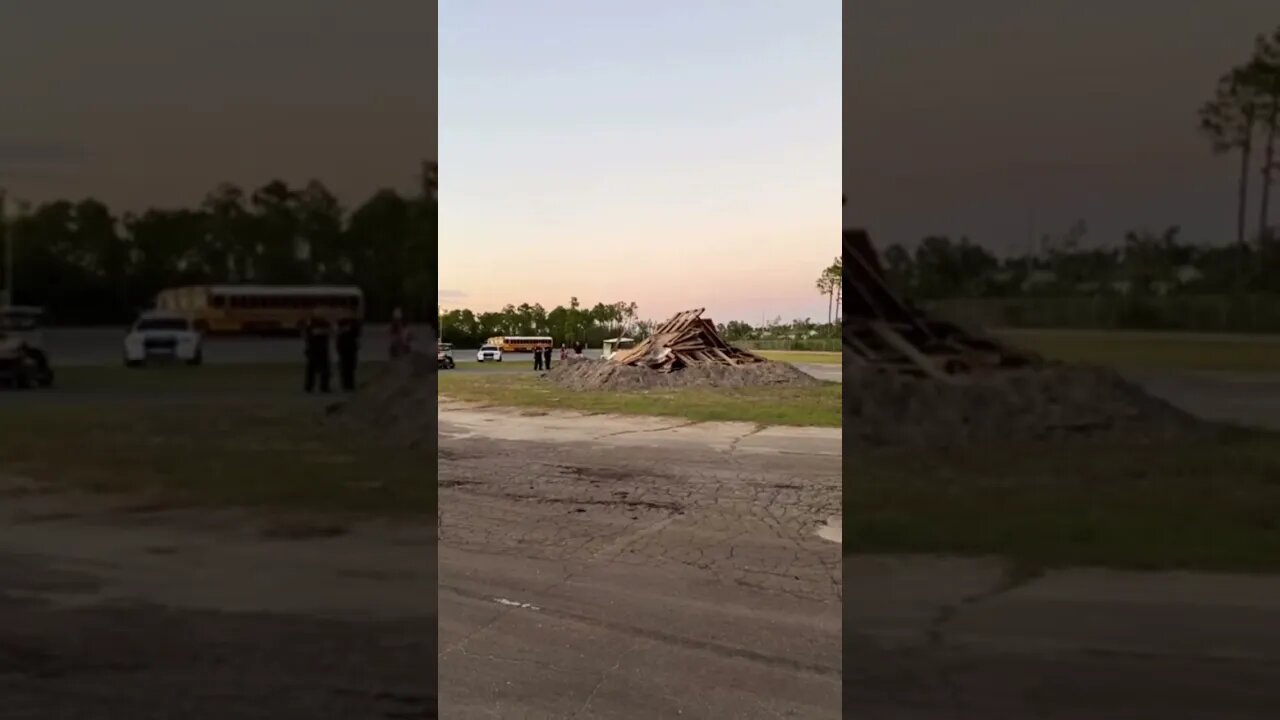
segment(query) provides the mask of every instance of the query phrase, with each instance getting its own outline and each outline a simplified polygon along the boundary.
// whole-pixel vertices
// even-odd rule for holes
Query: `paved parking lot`
[[[122,363],[122,343],[128,328],[123,327],[67,328],[54,328],[45,329],[45,341],[55,365],[65,367],[101,365],[117,365]],[[256,364],[303,363],[302,339],[296,337],[212,337],[206,339],[204,358],[206,362],[216,364]],[[385,359],[389,348],[389,330],[386,324],[371,324],[365,327],[362,342],[362,354],[365,359]],[[410,329],[416,343],[429,342],[432,333],[428,325]]]
[[[840,545],[818,537],[818,531],[839,509],[839,431],[770,430],[734,425],[690,426],[668,418],[619,419],[555,414],[529,419],[447,406],[440,413],[440,620],[441,716],[452,718],[840,718]]]
[[[238,513],[186,510],[140,505],[138,499],[82,498],[37,493],[14,477],[0,477],[0,718],[15,719],[139,720],[257,718],[262,720],[436,717],[436,555],[432,528],[362,527],[338,538],[286,540],[265,533],[271,526]]]

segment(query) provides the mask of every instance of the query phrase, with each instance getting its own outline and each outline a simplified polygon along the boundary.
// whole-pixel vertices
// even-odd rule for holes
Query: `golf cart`
[[[603,340],[602,353],[602,359],[607,360],[611,358],[617,352],[634,348],[636,344],[635,339],[623,337],[621,338],[611,338]]]
[[[49,387],[53,384],[53,374],[44,345],[41,323],[43,312],[41,308],[17,306],[0,307],[0,386],[20,388]]]
[[[453,369],[455,366],[455,362],[452,356],[452,345],[448,343],[438,343],[437,350],[437,365],[438,369]]]

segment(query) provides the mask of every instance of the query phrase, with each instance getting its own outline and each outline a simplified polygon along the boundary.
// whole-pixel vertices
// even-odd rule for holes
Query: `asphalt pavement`
[[[1184,410],[1209,420],[1280,430],[1280,375],[1199,371],[1176,372],[1144,371],[1128,373],[1129,378],[1142,386],[1151,394],[1163,398]]]
[[[817,533],[840,508],[840,441],[838,429],[760,429],[748,424],[689,424],[673,418],[622,418],[553,413],[532,418],[447,404],[440,410],[440,715],[449,718],[635,718],[840,718],[841,644],[839,545]]]
[[[44,329],[45,342],[52,360],[56,367],[73,367],[122,364],[123,341],[128,329],[122,327],[62,328],[56,327]],[[302,363],[302,339],[293,336],[263,337],[208,336],[205,341],[204,361],[211,364],[269,364]],[[384,324],[365,325],[362,341],[366,357],[384,357],[390,345],[389,325]],[[431,340],[430,326],[412,327],[411,332],[415,342],[422,343]]]
[[[1047,718],[1053,720],[1273,719],[1280,705],[1280,577],[1173,572],[1151,573],[1076,569],[1056,571],[1037,578],[1009,578],[1008,569],[992,561],[947,558],[850,556],[845,558],[844,651],[845,717],[924,720],[984,720],[988,718]]]
[[[205,510],[167,508],[136,498],[82,498],[31,491],[19,479],[0,477],[0,718],[7,720],[67,719],[332,720],[436,717],[436,651],[437,643],[435,537],[429,522],[417,527],[358,526],[337,537],[283,539],[268,518]]]

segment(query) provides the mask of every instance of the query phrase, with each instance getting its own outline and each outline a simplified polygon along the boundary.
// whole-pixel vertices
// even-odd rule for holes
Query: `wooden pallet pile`
[[[678,313],[656,328],[650,336],[632,348],[618,352],[610,358],[611,362],[648,368],[664,372],[671,372],[695,365],[722,365],[735,366],[764,362],[764,358],[744,350],[731,346],[720,337],[712,321],[701,317],[705,309],[699,308]]]
[[[864,365],[910,374],[950,380],[960,375],[997,369],[1023,367],[1040,364],[1039,356],[1009,347],[993,339],[945,321],[933,319],[909,302],[899,298],[888,285],[878,256],[866,232],[859,230],[846,230],[843,237],[843,346],[847,356]]]

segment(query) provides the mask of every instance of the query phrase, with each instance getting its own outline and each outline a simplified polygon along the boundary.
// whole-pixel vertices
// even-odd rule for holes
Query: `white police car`
[[[154,362],[181,362],[190,365],[201,365],[203,358],[203,337],[189,318],[179,314],[159,311],[150,311],[142,314],[133,325],[124,340],[123,354],[126,366],[137,367]]]
[[[502,352],[497,346],[491,345],[483,345],[477,352],[476,358],[478,362],[493,361],[498,362],[502,362]]]

